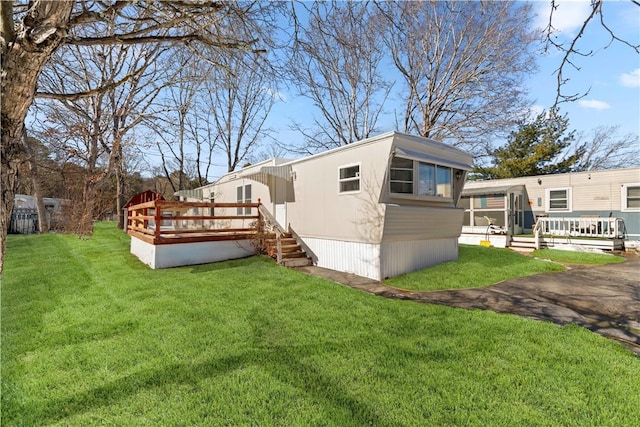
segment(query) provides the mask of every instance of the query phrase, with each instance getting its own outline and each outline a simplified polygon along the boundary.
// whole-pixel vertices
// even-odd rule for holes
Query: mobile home
[[[580,172],[503,179],[467,182],[458,206],[465,210],[463,230],[460,239],[460,243],[477,243],[478,239],[488,238],[497,246],[510,246],[511,236],[532,233],[537,220],[554,221],[564,225],[560,231],[571,238],[583,234],[589,236],[625,240],[629,243],[640,239],[640,167]]]
[[[203,201],[226,202],[261,202],[284,229],[292,231],[302,242],[316,265],[380,280],[443,262],[457,259],[464,209],[456,207],[462,192],[467,172],[471,169],[473,158],[466,152],[430,139],[395,132],[391,132],[297,160],[271,159],[225,175],[214,183],[198,189]]]

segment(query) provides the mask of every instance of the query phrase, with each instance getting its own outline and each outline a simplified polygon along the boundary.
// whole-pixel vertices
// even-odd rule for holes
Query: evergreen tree
[[[497,179],[571,172],[582,156],[585,150],[584,146],[579,146],[572,152],[566,153],[575,138],[575,131],[567,132],[569,122],[567,116],[561,116],[556,109],[549,112],[543,112],[530,121],[520,123],[517,130],[511,133],[506,145],[489,154],[492,159],[492,166],[486,167],[475,167],[474,176],[484,179]]]

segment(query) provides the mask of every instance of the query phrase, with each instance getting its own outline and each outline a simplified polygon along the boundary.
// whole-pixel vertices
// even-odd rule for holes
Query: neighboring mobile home
[[[488,233],[489,227],[488,219],[492,220],[490,241],[496,246],[509,246],[509,237],[532,232],[533,227],[538,218],[552,218],[572,219],[576,225],[573,230],[569,227],[565,230],[568,236],[579,234],[589,227],[593,228],[594,237],[599,234],[606,234],[601,230],[617,219],[624,226],[611,238],[621,238],[630,241],[640,240],[640,167],[534,176],[517,178],[467,182],[458,206],[465,209],[464,222],[460,243],[476,243]]]
[[[33,195],[15,194],[14,207],[8,229],[9,233],[23,234],[38,233],[38,220],[37,201]],[[63,206],[67,201],[63,199],[49,198],[43,198],[47,225],[49,229],[54,229],[61,226],[63,222],[62,213]]]
[[[458,258],[458,238],[461,232],[464,210],[456,207],[464,186],[466,174],[471,168],[473,159],[469,154],[445,144],[428,139],[395,132],[391,132],[298,160],[271,159],[225,175],[213,184],[198,189],[204,201],[227,202],[261,202],[271,213],[283,229],[292,231],[301,240],[315,264],[321,267],[352,273],[378,280]],[[226,215],[221,208],[215,215]],[[242,208],[238,208],[234,214],[242,214]]]

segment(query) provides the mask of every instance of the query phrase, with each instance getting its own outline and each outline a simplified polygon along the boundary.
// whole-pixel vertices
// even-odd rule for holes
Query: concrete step
[[[535,242],[520,242],[512,241],[509,245],[509,247],[516,248],[514,247],[523,248],[534,248],[535,250]],[[542,244],[541,242],[541,246],[545,246]]]
[[[510,246],[509,249],[515,252],[522,253],[530,253],[534,251],[536,249],[534,248],[516,247]]]
[[[311,260],[305,257],[303,258],[299,258],[283,259],[282,261],[282,265],[286,267],[299,267],[308,266],[312,265],[312,264]]]

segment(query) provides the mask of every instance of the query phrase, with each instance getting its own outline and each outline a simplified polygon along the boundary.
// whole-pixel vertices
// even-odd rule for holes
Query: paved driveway
[[[578,266],[564,272],[556,272],[509,280],[489,287],[457,290],[424,292],[399,290],[352,275],[324,276],[335,281],[385,297],[412,300],[420,302],[441,304],[470,309],[487,309],[502,313],[510,313],[536,319],[549,321],[559,324],[573,323],[582,326],[602,335],[619,341],[630,347],[636,354],[640,355],[640,257],[632,254],[624,263],[599,266]],[[313,275],[319,272],[307,271]]]

